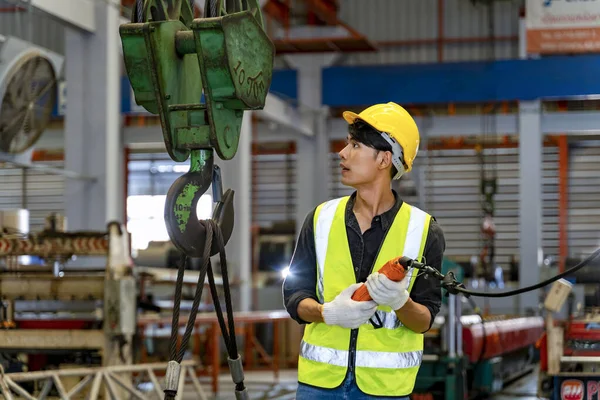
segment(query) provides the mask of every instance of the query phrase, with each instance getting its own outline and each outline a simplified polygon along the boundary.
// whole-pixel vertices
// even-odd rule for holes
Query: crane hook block
[[[189,0],[145,0],[141,10],[134,8],[132,22],[121,25],[119,29],[127,74],[134,93],[136,103],[149,112],[160,116],[164,142],[169,155],[175,162],[184,162],[193,154],[189,176],[170,188],[164,214],[171,239],[178,248],[190,256],[200,256],[185,243],[197,242],[194,248],[203,248],[197,237],[191,236],[201,228],[184,229],[197,222],[194,205],[211,184],[213,174],[212,151],[223,160],[232,159],[237,152],[244,110],[263,110],[272,78],[275,48],[265,31],[258,0],[206,0],[205,18],[194,18]],[[197,160],[209,161],[198,167]],[[221,215],[220,219],[231,217]]]

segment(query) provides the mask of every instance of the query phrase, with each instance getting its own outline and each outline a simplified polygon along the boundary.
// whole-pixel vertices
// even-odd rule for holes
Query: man
[[[414,120],[405,109],[394,103],[373,105],[359,114],[344,112],[344,119],[350,124],[346,147],[339,153],[342,183],[355,189],[353,195],[329,201],[316,207],[307,217],[302,228],[283,288],[285,306],[291,317],[306,325],[299,356],[297,399],[360,398],[379,397],[406,399],[412,393],[422,357],[423,335],[431,326],[441,304],[440,281],[411,269],[402,282],[394,282],[376,271],[391,259],[400,256],[426,261],[431,266],[440,269],[445,245],[444,235],[434,219],[426,213],[404,202],[391,187],[391,182],[411,170],[419,145],[419,132]],[[364,283],[367,287],[372,301],[359,302],[351,299],[352,293]]]

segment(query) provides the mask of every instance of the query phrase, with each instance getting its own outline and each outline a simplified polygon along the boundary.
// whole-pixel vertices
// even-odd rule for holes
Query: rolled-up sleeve
[[[298,238],[290,265],[289,272],[284,281],[282,287],[284,306],[291,317],[300,324],[304,324],[309,323],[298,317],[298,306],[301,301],[307,298],[311,298],[318,301],[316,293],[317,274],[316,265],[316,255],[314,241],[314,233],[313,224],[314,210],[307,215]]]

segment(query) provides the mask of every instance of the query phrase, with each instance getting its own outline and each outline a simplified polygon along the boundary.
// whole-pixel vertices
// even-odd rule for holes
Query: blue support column
[[[542,198],[542,176],[543,136],[541,128],[541,108],[540,101],[532,101],[530,102],[521,102],[519,108],[519,155],[520,177],[519,206],[519,221],[520,229],[519,252],[520,256],[519,279],[520,287],[528,286],[538,283],[540,279],[540,267],[542,259],[542,209],[543,205]],[[520,313],[529,308],[537,308],[539,297],[538,290],[521,294],[518,301]]]
[[[123,221],[123,154],[121,142],[120,91],[121,66],[118,35],[119,15],[118,3],[114,5],[114,0],[96,2],[96,34],[89,34],[67,29],[65,36],[66,62],[65,66],[68,95],[69,100],[66,108],[65,127],[65,168],[83,175],[95,177],[96,181],[90,182],[67,179],[65,187],[65,210],[69,230],[105,230],[109,220]]]

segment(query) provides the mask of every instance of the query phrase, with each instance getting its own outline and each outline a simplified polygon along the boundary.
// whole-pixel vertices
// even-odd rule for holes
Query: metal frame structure
[[[51,389],[55,387],[61,400],[69,400],[82,393],[91,384],[87,400],[96,400],[102,397],[103,392],[108,392],[108,398],[115,400],[122,399],[119,395],[119,388],[137,400],[162,399],[163,394],[161,385],[155,373],[158,369],[161,373],[166,367],[166,363],[153,363],[151,364],[144,364],[95,368],[87,368],[65,369],[54,371],[44,371],[24,373],[5,373],[0,368],[0,391],[6,400],[14,400],[13,392],[28,400],[42,400],[46,399]],[[182,399],[187,377],[190,379],[194,392],[199,400],[206,400],[207,396],[195,374],[196,363],[192,361],[185,361],[181,364],[184,371],[179,377],[179,385],[180,391],[176,400]],[[149,393],[144,393],[134,387],[130,379],[126,380],[121,374],[129,375],[136,374],[138,378],[145,374],[153,385],[153,391]],[[32,393],[24,388],[22,382],[43,381],[44,383],[40,391]],[[67,391],[64,380],[66,378],[82,378],[77,384]]]
[[[132,362],[131,344],[135,329],[136,296],[135,279],[132,274],[128,242],[129,238],[124,227],[117,223],[109,223],[106,231],[90,232],[66,232],[52,228],[22,237],[0,237],[0,257],[5,257],[9,260],[17,256],[34,255],[44,258],[47,262],[42,273],[33,273],[34,266],[20,266],[10,269],[0,276],[0,292],[9,309],[14,310],[16,302],[27,303],[27,309],[55,312],[51,320],[42,317],[13,319],[13,312],[6,312],[4,324],[11,329],[0,330],[0,348],[15,352],[50,351],[75,349],[100,352],[103,366],[127,365]],[[58,266],[74,256],[100,256],[106,258],[106,267],[98,275],[89,269],[85,273],[64,274]],[[90,298],[102,301],[102,318],[97,321],[89,319],[90,308],[98,310],[95,300],[90,302]],[[63,310],[81,310],[87,313],[66,320],[60,315]],[[79,326],[82,322],[87,327],[74,330],[73,326]]]

